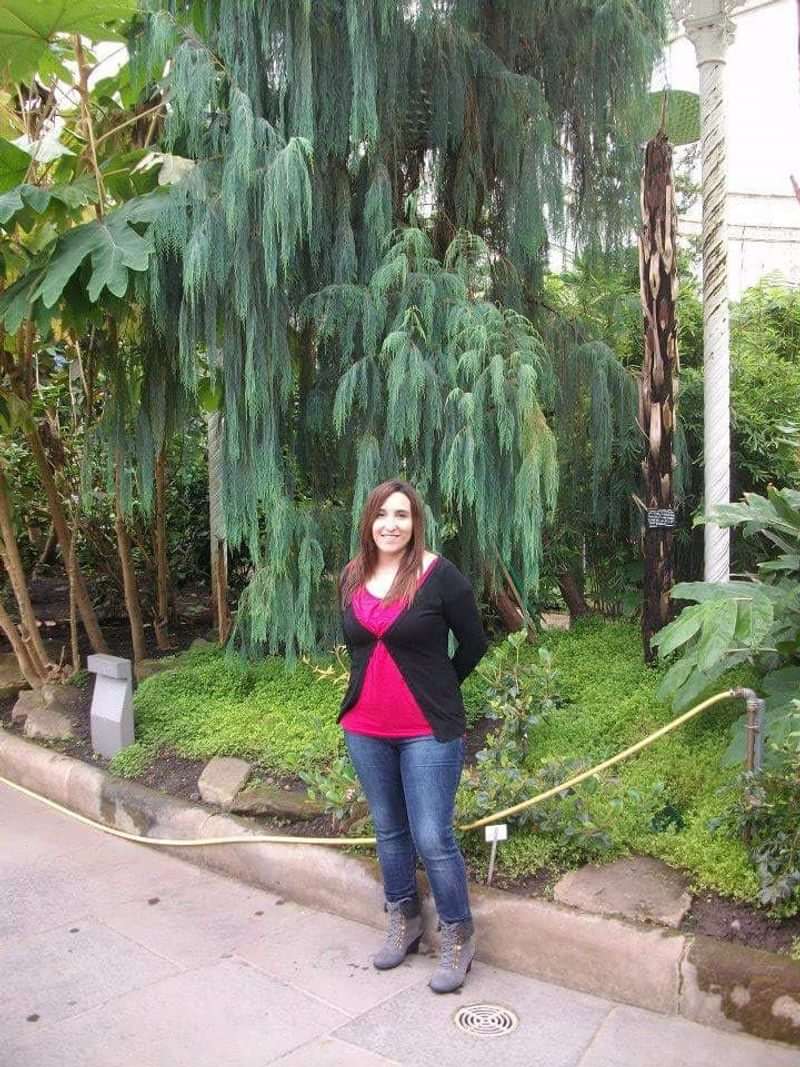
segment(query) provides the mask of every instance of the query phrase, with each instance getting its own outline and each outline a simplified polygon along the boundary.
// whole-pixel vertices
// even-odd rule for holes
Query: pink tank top
[[[378,737],[402,737],[431,736],[433,732],[385,645],[380,639],[404,611],[406,606],[400,601],[384,607],[380,599],[361,587],[353,597],[352,606],[359,623],[376,636],[379,640],[370,658],[357,703],[342,717],[341,725],[347,731]],[[419,580],[418,589],[437,564],[438,558],[429,565]]]

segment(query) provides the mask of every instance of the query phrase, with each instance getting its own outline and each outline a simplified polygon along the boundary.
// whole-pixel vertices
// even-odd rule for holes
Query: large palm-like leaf
[[[31,161],[30,156],[12,143],[0,137],[0,194],[22,183]]]
[[[119,22],[131,16],[136,10],[136,0],[0,0],[0,56],[4,57],[0,64],[0,76],[15,81],[27,79],[37,70],[45,53],[58,34],[82,34],[94,40],[120,40]]]
[[[143,271],[147,268],[153,244],[148,233],[140,234],[133,224],[151,224],[161,211],[165,197],[160,190],[132,200],[107,216],[75,227],[60,237],[48,254],[4,293],[0,303],[0,318],[9,330],[17,329],[25,317],[35,315],[37,303],[49,310],[57,303],[71,278],[89,257],[92,270],[87,283],[87,291],[90,301],[96,302],[105,288],[119,298],[127,291],[129,271]]]

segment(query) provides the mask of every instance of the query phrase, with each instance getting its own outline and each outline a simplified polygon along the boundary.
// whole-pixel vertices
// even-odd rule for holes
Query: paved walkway
[[[537,1067],[799,1067],[800,1051],[621,1005],[476,963],[461,994],[437,998],[426,986],[434,961],[422,954],[391,972],[377,973],[368,962],[379,935],[369,927],[295,905],[158,852],[102,835],[0,784],[0,1066],[5,1067],[215,1067],[386,1067],[390,1064]],[[521,1020],[515,1032],[487,1040],[458,1032],[452,1018],[460,1006],[487,1002],[511,1008]]]

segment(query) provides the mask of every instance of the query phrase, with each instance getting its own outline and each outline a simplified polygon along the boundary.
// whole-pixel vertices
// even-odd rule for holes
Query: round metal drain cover
[[[455,1014],[454,1021],[457,1029],[471,1036],[484,1038],[499,1037],[512,1033],[519,1026],[519,1020],[515,1013],[509,1009],[497,1005],[485,1004],[478,1004],[461,1007]]]

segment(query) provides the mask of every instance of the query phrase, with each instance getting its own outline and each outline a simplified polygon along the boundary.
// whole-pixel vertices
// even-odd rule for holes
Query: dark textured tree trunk
[[[506,628],[511,634],[525,628],[525,621],[516,600],[504,589],[500,589],[494,595],[495,606]]]
[[[69,618],[71,653],[73,669],[78,670],[80,666],[80,659],[78,629],[78,616],[76,596],[76,583],[75,579],[76,569],[76,560],[77,514],[73,519],[73,524],[69,558],[67,568],[69,587]]]
[[[56,532],[65,566],[68,565],[71,546],[71,535],[63,507],[48,460],[45,453],[38,431],[35,427],[27,433],[27,438],[38,469],[47,498],[51,516]],[[91,645],[94,651],[100,653],[107,653],[108,649],[97,619],[80,566],[75,566],[75,595],[77,606]]]
[[[228,600],[227,567],[227,545],[226,541],[214,538],[212,542],[212,596],[214,612],[215,628],[217,632],[219,646],[225,646],[231,630],[231,618]]]
[[[137,582],[131,552],[131,542],[124,519],[120,491],[120,458],[117,454],[115,461],[115,524],[119,557],[122,569],[126,607],[129,617],[135,665],[139,663],[146,655],[142,615]]]
[[[528,640],[533,643],[536,639],[536,630],[534,621],[530,615],[525,602],[510,572],[498,552],[497,559],[504,582],[496,596],[496,603],[499,611],[510,632],[515,632],[524,628],[527,632]]]
[[[591,614],[591,609],[584,596],[583,592],[573,574],[564,571],[557,579],[561,594],[567,606],[571,619],[575,619]]]
[[[156,599],[154,625],[156,641],[159,649],[165,651],[172,647],[169,636],[168,629],[170,610],[170,581],[167,552],[166,521],[166,449],[162,446],[156,461],[155,480],[154,549],[156,569]]]
[[[643,464],[645,513],[644,546],[644,595],[642,617],[642,631],[645,660],[653,661],[652,637],[671,620],[670,592],[673,582],[673,541],[674,511],[673,482],[673,435],[675,419],[678,365],[675,311],[678,287],[676,264],[676,224],[672,175],[672,147],[661,131],[646,147],[642,181],[642,233],[640,239],[640,272],[641,296],[644,319],[644,360],[640,384],[639,423],[647,442]]]
[[[210,538],[211,590],[212,612],[220,646],[226,644],[231,628],[231,621],[228,598],[227,544],[222,502],[222,416],[215,412],[208,416],[209,520]]]

